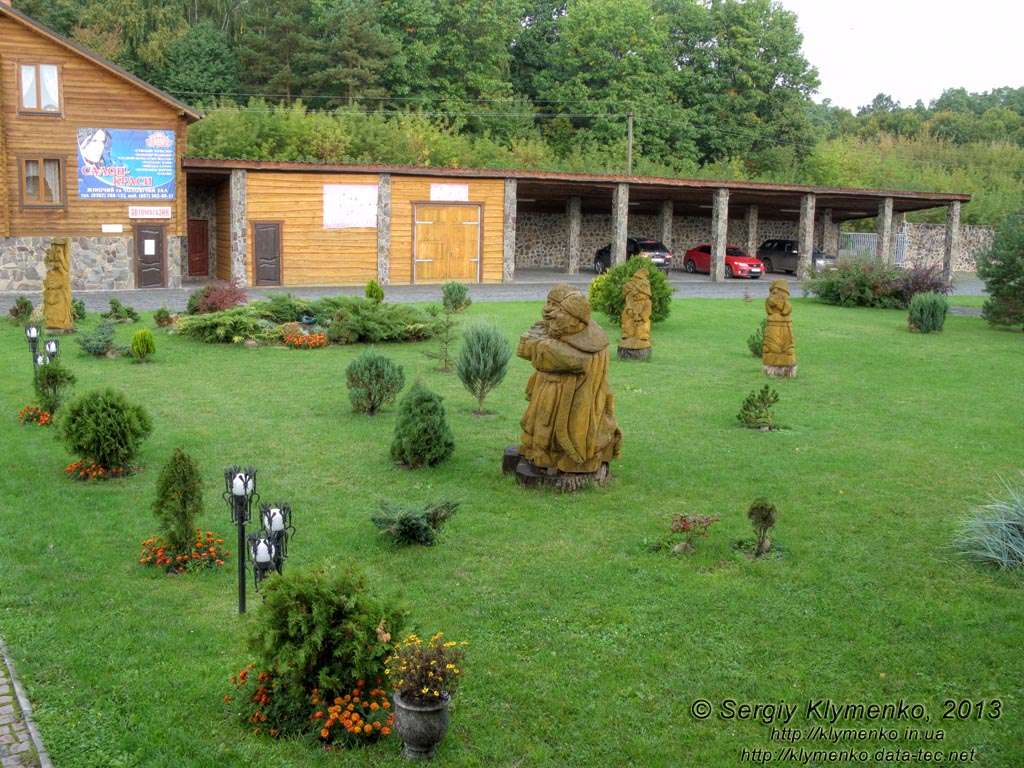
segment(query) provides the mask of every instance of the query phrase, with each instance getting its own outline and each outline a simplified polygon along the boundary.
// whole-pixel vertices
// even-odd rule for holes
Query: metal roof
[[[893,210],[895,214],[970,202],[972,195],[898,190],[873,190],[740,181],[683,179],[537,171],[447,168],[374,164],[333,164],[298,162],[241,160],[186,157],[181,162],[190,180],[198,182],[222,179],[234,170],[310,173],[365,173],[436,177],[448,179],[515,179],[517,183],[517,211],[563,213],[570,197],[579,197],[583,214],[606,214],[611,211],[614,189],[623,182],[629,185],[629,214],[657,215],[664,200],[672,200],[674,216],[710,217],[714,192],[719,189],[729,189],[730,218],[742,217],[747,206],[757,205],[759,219],[799,221],[802,197],[814,194],[816,211],[831,210],[832,222],[877,217],[880,203],[887,198],[893,199]]]

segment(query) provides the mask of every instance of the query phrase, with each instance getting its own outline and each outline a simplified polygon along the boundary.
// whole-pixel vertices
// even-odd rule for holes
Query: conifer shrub
[[[197,463],[179,447],[174,449],[169,460],[161,470],[157,481],[156,498],[152,509],[160,527],[161,538],[169,551],[178,554],[191,551],[196,531],[196,522],[203,509],[203,499],[202,480]]]
[[[132,356],[140,363],[145,363],[148,357],[155,353],[155,341],[152,331],[148,328],[142,328],[134,333],[131,338],[130,348]]]
[[[435,305],[427,308],[432,318],[437,346],[437,350],[427,350],[423,352],[428,358],[439,361],[439,371],[447,374],[454,370],[453,348],[458,336],[458,327],[459,323],[454,313],[446,307],[439,308]]]
[[[139,318],[137,311],[132,307],[122,304],[118,298],[111,298],[109,301],[109,309],[106,313],[101,313],[101,317],[107,320],[124,323],[136,322]]]
[[[127,468],[138,454],[144,441],[152,433],[152,421],[144,407],[129,402],[122,393],[110,387],[85,393],[74,398],[63,408],[59,424],[59,435],[69,452],[78,455],[83,462],[107,470]]]
[[[208,284],[192,292],[189,296],[186,307],[186,315],[195,315],[199,313],[199,303],[216,287],[212,284]]]
[[[431,338],[434,333],[434,323],[425,311],[407,304],[379,304],[362,297],[340,297],[334,302],[336,307],[332,321],[326,332],[328,339],[333,342],[346,344],[359,343],[376,343],[396,341],[417,341]]]
[[[752,355],[758,358],[762,358],[763,352],[764,337],[767,326],[767,317],[761,319],[761,321],[757,329],[747,338],[747,346]]]
[[[486,395],[500,384],[506,374],[513,351],[510,342],[496,327],[478,324],[470,327],[465,333],[463,343],[455,362],[456,371],[462,384],[477,400],[478,406],[475,414],[480,415],[484,414],[483,403]]]
[[[942,296],[933,292],[917,294],[911,299],[908,309],[908,323],[912,331],[923,333],[942,331],[949,307],[947,300]]]
[[[365,288],[365,295],[368,300],[378,304],[382,303],[384,299],[384,290],[375,279],[371,279],[367,284]]]
[[[365,351],[351,362],[345,370],[349,396],[354,412],[374,415],[384,406],[394,403],[405,382],[403,367],[371,349]]]
[[[271,322],[260,318],[249,311],[248,307],[237,307],[221,312],[188,316],[179,321],[177,331],[180,336],[207,343],[239,343],[248,339],[256,339],[265,338],[274,332],[276,326]]]
[[[76,298],[77,299],[72,299],[72,317],[74,321],[80,321],[86,319],[86,309],[84,300]]]
[[[390,451],[392,459],[413,468],[437,465],[450,457],[454,449],[454,440],[446,418],[441,396],[432,392],[420,381],[416,381],[399,403],[393,442]]]
[[[105,320],[97,325],[93,331],[81,331],[76,338],[76,342],[81,348],[85,354],[97,357],[101,357],[116,354],[117,350],[114,344],[115,328],[113,321]]]
[[[289,293],[272,293],[267,296],[266,300],[255,301],[248,304],[250,311],[258,317],[272,322],[279,325],[292,322],[301,322],[302,318],[316,313],[311,312],[310,303]]]
[[[774,418],[772,409],[779,399],[779,394],[766,383],[761,390],[750,393],[742,404],[741,410],[737,415],[737,419],[748,428],[764,431],[771,431],[774,427]]]
[[[604,313],[610,321],[616,325],[620,324],[625,305],[623,294],[623,288],[632,276],[640,269],[647,269],[652,293],[651,299],[652,305],[651,323],[660,322],[669,318],[671,307],[671,297],[673,289],[666,276],[649,259],[635,256],[616,266],[592,282],[588,294],[592,311]]]
[[[15,301],[14,305],[9,309],[9,318],[12,322],[21,323],[27,323],[32,315],[34,307],[32,302],[26,296],[18,296]]]
[[[415,507],[407,507],[382,501],[380,513],[371,517],[371,521],[385,534],[391,537],[396,544],[404,545],[417,544],[433,546],[444,523],[451,519],[459,507],[459,502],[446,501],[439,503],[428,503]]]
[[[1015,213],[1004,220],[999,227],[990,249],[977,255],[976,273],[985,283],[988,298],[983,305],[982,315],[991,325],[1024,327],[1024,213]]]
[[[76,376],[57,358],[52,360],[47,364],[39,366],[36,370],[34,385],[38,402],[42,410],[54,415],[66,397],[67,393],[76,382]]]
[[[457,281],[452,281],[442,285],[442,303],[444,308],[449,312],[458,314],[461,313],[472,304],[467,284]]]

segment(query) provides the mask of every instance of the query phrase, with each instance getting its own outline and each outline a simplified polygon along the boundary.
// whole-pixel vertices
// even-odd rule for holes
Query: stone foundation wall
[[[923,266],[937,264],[941,267],[944,259],[946,230],[943,224],[922,224],[906,223],[907,242],[906,263]],[[992,226],[965,225],[960,228],[959,254],[952,267],[952,272],[974,272],[976,268],[976,254],[991,247],[995,232]]]
[[[121,290],[136,287],[132,251],[133,238],[129,236],[113,237],[70,237],[72,290]],[[41,291],[46,272],[45,252],[52,242],[50,237],[0,239],[0,291]],[[172,254],[168,253],[168,285],[172,276]]]

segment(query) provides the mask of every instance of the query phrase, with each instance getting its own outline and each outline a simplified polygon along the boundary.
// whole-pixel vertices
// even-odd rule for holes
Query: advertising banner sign
[[[140,129],[135,130],[95,128],[78,128],[78,174],[80,199],[153,200],[175,200],[175,137],[173,131]]]

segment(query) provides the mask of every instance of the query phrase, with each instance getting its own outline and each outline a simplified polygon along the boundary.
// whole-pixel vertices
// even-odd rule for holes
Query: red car
[[[741,248],[734,246],[727,246],[724,269],[725,277],[747,277],[757,279],[764,273],[763,263],[757,258],[749,255]],[[711,253],[711,245],[705,244],[686,251],[684,258],[684,267],[686,271],[691,273],[696,272],[710,273]]]

